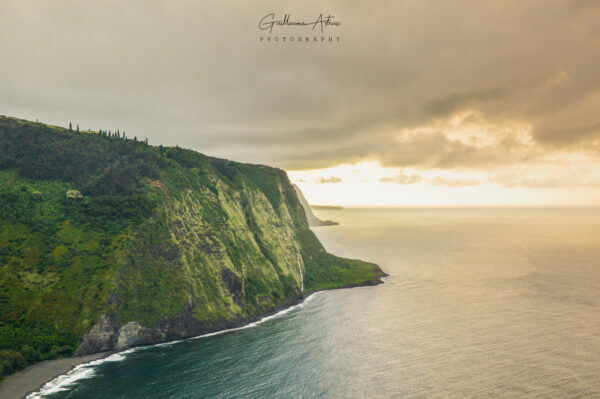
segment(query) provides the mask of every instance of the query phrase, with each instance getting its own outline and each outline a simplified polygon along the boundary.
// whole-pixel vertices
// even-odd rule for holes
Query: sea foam
[[[41,399],[41,398],[58,392],[67,390],[78,381],[92,377],[95,375],[94,367],[107,362],[121,361],[125,359],[124,355],[131,351],[129,350],[122,352],[113,354],[107,357],[80,364],[75,366],[65,374],[59,376],[48,382],[40,388],[40,390],[32,393],[27,396],[26,399]]]

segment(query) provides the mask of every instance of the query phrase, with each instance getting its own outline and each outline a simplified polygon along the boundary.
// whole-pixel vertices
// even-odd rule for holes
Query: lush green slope
[[[328,255],[307,225],[303,210],[285,172],[274,168],[230,162],[179,148],[153,147],[139,141],[90,132],[79,132],[0,116],[0,377],[38,360],[67,355],[113,349],[179,338],[238,324],[299,300],[302,273],[305,291],[377,283],[383,272],[375,265]]]

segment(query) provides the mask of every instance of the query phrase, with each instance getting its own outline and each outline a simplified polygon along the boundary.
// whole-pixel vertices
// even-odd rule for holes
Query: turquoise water
[[[351,209],[315,212],[320,218],[340,221],[341,225],[314,229],[328,250],[340,255],[374,261],[391,275],[384,285],[318,293],[296,308],[252,327],[209,337],[136,350],[78,370],[45,388],[48,398],[466,398],[600,398],[600,209],[483,209],[404,208],[400,209]]]

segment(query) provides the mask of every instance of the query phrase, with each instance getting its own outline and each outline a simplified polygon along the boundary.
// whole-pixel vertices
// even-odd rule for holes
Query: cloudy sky
[[[4,0],[0,1],[0,113],[62,125],[77,123],[83,128],[127,130],[129,136],[148,137],[151,143],[188,147],[212,155],[285,168],[312,203],[358,205],[600,204],[600,0],[555,0],[325,1],[308,0],[283,6],[281,1],[156,1]],[[313,22],[320,14],[333,16],[342,25],[324,27],[324,32],[307,26],[274,26],[272,33],[259,29],[259,21],[271,12],[279,19],[289,12],[293,21]]]

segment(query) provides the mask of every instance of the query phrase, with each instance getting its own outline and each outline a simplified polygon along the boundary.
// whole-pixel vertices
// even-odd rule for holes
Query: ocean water
[[[396,209],[350,209],[316,212],[319,217],[340,221],[340,226],[314,228],[329,252],[376,262],[390,275],[381,286],[321,292],[280,315],[242,329],[182,342],[128,351],[77,369],[46,386],[37,397],[60,398],[486,398],[600,398],[600,209],[514,208],[404,208]]]

